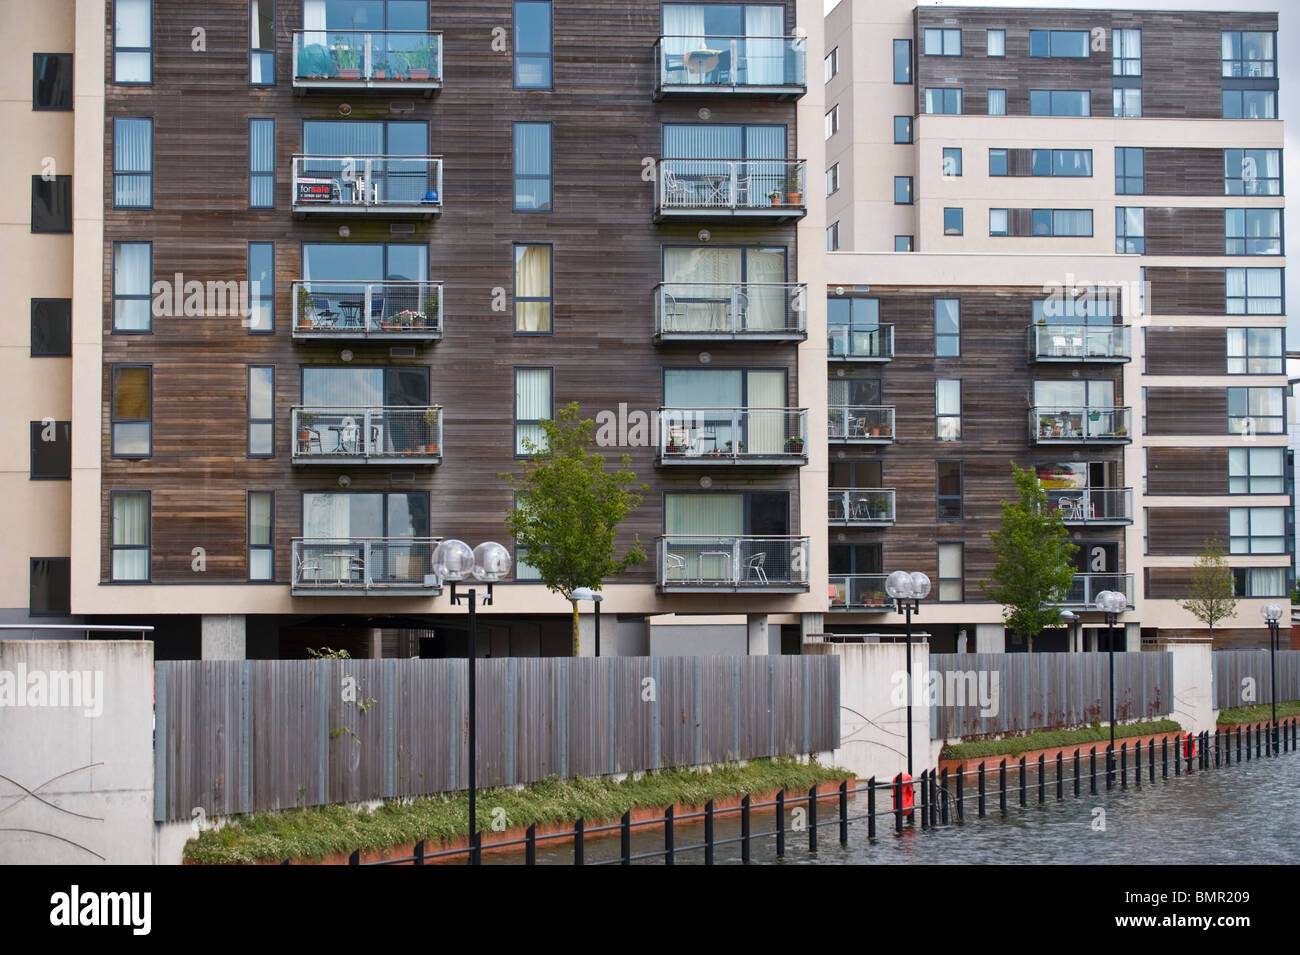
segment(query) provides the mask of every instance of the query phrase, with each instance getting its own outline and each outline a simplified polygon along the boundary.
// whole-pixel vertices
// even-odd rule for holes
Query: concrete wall
[[[1212,650],[1210,639],[1200,639],[1186,639],[1175,642],[1159,642],[1149,649],[1173,653],[1173,687],[1174,697],[1171,718],[1179,722],[1186,732],[1214,731],[1218,712],[1214,706]]]

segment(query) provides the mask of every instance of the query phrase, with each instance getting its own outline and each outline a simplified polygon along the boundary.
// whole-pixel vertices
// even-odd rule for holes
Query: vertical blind
[[[515,371],[516,431],[516,454],[529,454],[528,442],[536,448],[545,449],[545,433],[539,424],[531,423],[552,417],[552,388],[551,371],[547,369],[536,369],[520,368]]]
[[[113,544],[111,576],[113,580],[147,580],[149,576],[149,553],[148,549],[149,531],[148,494],[143,492],[119,492],[113,495]]]
[[[114,140],[114,205],[118,207],[149,207],[152,203],[152,169],[153,147],[152,142],[153,120],[145,118],[115,118],[113,134]]]

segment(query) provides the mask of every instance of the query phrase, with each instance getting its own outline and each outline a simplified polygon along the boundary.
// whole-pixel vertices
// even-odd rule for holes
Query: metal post
[[[1221,732],[1217,725],[1214,735],[1214,764],[1216,768],[1220,767],[1221,755],[1220,749],[1221,739]]]
[[[1058,801],[1063,799],[1063,756],[1062,751],[1058,749],[1056,757],[1056,797]]]
[[[742,798],[741,809],[741,839],[742,863],[750,863],[751,849],[751,797],[747,794]]]
[[[584,820],[580,818],[575,822],[574,833],[574,865],[584,865]]]
[[[874,776],[868,780],[868,838],[874,840],[876,836],[876,780]]]
[[[1001,812],[1005,813],[1006,809],[1007,783],[1007,775],[1006,762],[1005,758],[1000,761],[999,778],[999,807]]]
[[[1276,646],[1278,639],[1278,621],[1269,619],[1270,639],[1270,690],[1272,725],[1270,732],[1273,751],[1277,750],[1276,676],[1275,657]]]
[[[1045,788],[1046,784],[1045,775],[1045,754],[1040,754],[1038,760],[1038,800],[1041,805],[1045,800]]]
[[[425,864],[424,860],[425,856],[425,840],[419,840],[414,847],[414,856],[413,865],[421,866]]]
[[[942,802],[941,807],[941,823],[946,825],[949,821],[948,784],[948,768],[943,768],[941,776],[941,783],[940,790]]]
[[[1242,728],[1239,724],[1236,728],[1236,762],[1239,764],[1242,758]]]
[[[840,842],[842,846],[847,846],[848,842],[848,803],[847,780],[843,780],[839,787],[839,828]]]
[[[938,826],[939,803],[940,799],[938,785],[938,771],[933,769],[930,772],[930,824],[932,828]]]
[[[910,600],[905,605],[907,697],[907,730],[906,734],[907,758],[907,772],[910,782],[913,772],[913,718],[912,707],[913,703],[912,670],[912,637],[911,624],[912,604]]]
[[[986,810],[986,776],[985,763],[981,761],[978,771],[978,813],[979,817],[984,817]]]
[[[466,651],[468,692],[467,697],[468,725],[468,820],[471,848],[470,865],[480,865],[480,857],[475,838],[477,832],[476,813],[476,669],[475,665],[477,592],[475,588],[470,588],[468,592],[469,602],[467,647]]]
[[[960,821],[964,821],[964,788],[965,764],[961,763],[956,774],[956,818]]]
[[[1150,782],[1154,783],[1155,779],[1155,764],[1156,746],[1154,738],[1149,744],[1148,752],[1149,778]]]
[[[1173,761],[1175,778],[1181,775],[1182,754],[1178,751],[1183,744],[1181,737],[1175,735],[1174,759]]]
[[[525,864],[531,866],[536,865],[536,825],[531,823],[526,831],[526,842],[525,846],[526,854]]]
[[[597,658],[601,655],[600,632],[600,608],[601,600],[597,598],[594,602],[594,633],[595,655]]]
[[[1096,768],[1096,750],[1094,745],[1090,751],[1090,792],[1095,795],[1098,791],[1097,787]]]
[[[1106,787],[1108,791],[1114,788],[1114,755],[1112,747],[1109,744],[1106,751],[1106,764],[1107,768],[1106,777]]]
[[[1073,755],[1074,781],[1074,794],[1077,798],[1080,794],[1080,751],[1077,747]]]
[[[1114,634],[1116,619],[1116,614],[1107,613],[1108,635],[1109,681],[1110,707],[1110,746],[1107,752],[1107,783],[1109,789],[1113,784],[1113,757],[1115,742],[1115,699],[1114,676]]]
[[[675,865],[675,815],[673,806],[669,806],[665,812],[665,865]],[[743,803],[743,823],[745,840],[742,847],[742,860],[748,862],[748,795],[745,795]]]
[[[817,852],[817,787],[815,784],[809,789],[808,800],[808,810],[809,852]]]
[[[1245,728],[1245,746],[1246,760],[1251,761],[1251,727],[1248,723]]]
[[[714,802],[711,798],[705,805],[705,865],[714,865]]]
[[[923,771],[920,781],[921,809],[921,823],[922,829],[929,825],[930,818],[929,792],[928,779],[928,771]]]
[[[1026,770],[1026,757],[1022,755],[1019,761],[1019,804],[1023,807],[1027,805]]]
[[[902,773],[895,776],[893,783],[894,793],[895,829],[897,834],[901,834],[903,827],[902,794]]]
[[[620,833],[621,865],[631,865],[631,827],[630,810],[626,810],[622,816],[620,822]]]
[[[1127,789],[1127,743],[1122,743],[1120,749],[1121,779],[1121,789]]]
[[[1134,744],[1135,783],[1138,788],[1141,788],[1143,770],[1142,761],[1142,747],[1140,738]]]
[[[784,788],[777,791],[775,811],[776,815],[776,855],[783,858],[785,850],[785,827]]]

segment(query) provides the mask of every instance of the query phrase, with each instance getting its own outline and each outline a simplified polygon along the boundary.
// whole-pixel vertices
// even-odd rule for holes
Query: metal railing
[[[1129,609],[1133,609],[1134,579],[1132,574],[1099,573],[1075,574],[1068,593],[1060,605],[1070,607],[1093,607],[1097,594],[1107,590],[1119,592],[1126,597]]]
[[[827,328],[827,356],[832,360],[865,361],[891,361],[893,357],[893,326],[877,324],[864,325],[846,324],[829,324]]]
[[[299,87],[323,86],[338,87],[376,86],[384,88],[419,88],[440,86],[442,79],[442,36],[439,32],[405,31],[302,30],[293,32],[292,45],[293,85]]]
[[[331,156],[299,154],[292,159],[293,205],[294,212],[343,212],[408,210],[431,214],[441,211],[443,162],[439,156],[385,156],[375,155]]]
[[[828,410],[828,440],[841,442],[874,444],[891,443],[894,439],[895,410],[893,406],[831,406]]]
[[[789,94],[806,90],[806,38],[795,36],[662,36],[656,42],[654,48],[656,67],[656,94],[713,92]]]
[[[1126,407],[1049,406],[1031,408],[1029,415],[1030,436],[1034,443],[1125,443],[1129,441],[1131,408]]]
[[[806,162],[802,160],[767,159],[675,158],[660,160],[657,182],[656,208],[658,212],[735,212],[782,215],[802,215],[804,210]]]
[[[806,286],[801,284],[756,283],[733,284],[719,283],[662,283],[655,287],[655,336],[661,340],[681,339],[686,340],[734,338],[797,340],[806,337]]]
[[[664,589],[805,589],[808,583],[809,543],[808,537],[788,536],[667,535],[658,539],[659,584]]]
[[[1097,525],[1106,524],[1127,524],[1132,522],[1132,488],[1072,488],[1068,489],[1051,489],[1047,491],[1049,508],[1059,511],[1065,524]]]
[[[828,492],[828,523],[866,526],[881,525],[892,525],[895,520],[895,489],[852,489],[830,488]]]
[[[370,282],[313,280],[296,282],[292,285],[294,312],[293,336],[300,338],[359,338],[434,339],[442,336],[443,283],[396,281]]]
[[[440,538],[295,538],[291,541],[293,565],[292,592],[352,593],[373,591],[437,594],[442,584],[433,572],[432,557]]]
[[[340,463],[437,464],[442,459],[442,415],[440,406],[397,406],[375,407],[345,406],[324,407],[314,406],[292,408],[293,463]]]
[[[831,610],[860,609],[888,612],[894,610],[894,603],[888,596],[885,589],[886,575],[880,574],[868,575],[831,575],[828,579],[828,594]]]
[[[1090,324],[1035,324],[1028,328],[1030,358],[1034,361],[1087,362],[1125,362],[1131,359],[1131,331],[1130,326]]]
[[[806,462],[806,409],[786,408],[694,408],[667,407],[659,409],[659,451],[661,463],[726,463],[801,464]]]

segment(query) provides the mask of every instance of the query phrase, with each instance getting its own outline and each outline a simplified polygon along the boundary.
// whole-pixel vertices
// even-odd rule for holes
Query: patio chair
[[[663,330],[671,332],[687,330],[686,309],[678,303],[675,297],[671,293],[663,292]]]
[[[359,430],[355,420],[351,416],[343,419],[339,432],[339,441],[337,449],[339,453],[357,453],[357,443]]]
[[[662,205],[666,207],[690,207],[698,203],[694,189],[686,182],[669,169],[664,169],[662,173],[662,184],[663,194],[661,198]]]
[[[370,314],[366,324],[369,329],[380,325],[385,315],[385,301],[384,296],[380,295],[371,297]]]
[[[300,553],[295,553],[294,582],[302,582],[308,579],[307,575],[311,574],[310,579],[314,582],[319,582],[320,572],[319,561],[315,558],[306,558]]]
[[[331,325],[338,314],[331,306],[329,299],[325,297],[312,297],[312,306],[317,320],[320,320],[322,324]]]
[[[760,583],[764,585],[768,584],[768,579],[764,568],[766,557],[766,552],[760,552],[753,555],[746,561],[745,572],[745,580],[747,580],[752,576],[756,578]]]
[[[668,577],[672,578],[675,572],[680,572],[680,577],[685,577],[686,565],[686,558],[682,555],[669,552],[665,554],[666,560],[666,568],[668,573]]]

